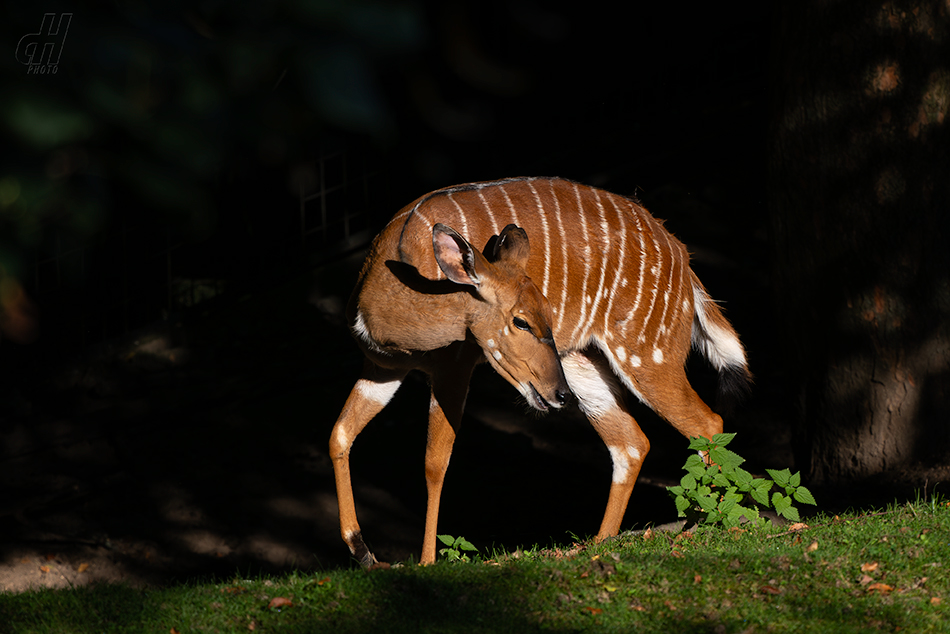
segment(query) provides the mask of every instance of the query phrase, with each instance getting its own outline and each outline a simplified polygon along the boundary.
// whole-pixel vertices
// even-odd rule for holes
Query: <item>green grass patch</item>
[[[0,594],[0,631],[13,633],[248,632],[452,632],[600,631],[748,633],[753,632],[947,632],[950,628],[950,503],[940,499],[833,517],[821,515],[807,520],[808,527],[704,528],[691,535],[656,532],[628,534],[600,545],[584,544],[473,556],[471,563],[443,562],[425,568],[409,564],[368,573],[356,568],[274,577],[140,589],[119,585]]]

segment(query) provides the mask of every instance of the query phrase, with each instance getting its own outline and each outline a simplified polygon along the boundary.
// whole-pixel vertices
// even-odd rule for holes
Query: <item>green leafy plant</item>
[[[447,546],[439,551],[444,558],[449,561],[469,562],[470,558],[462,551],[477,552],[477,548],[470,542],[461,536],[456,538],[450,535],[437,535],[438,539]]]
[[[686,472],[678,486],[668,487],[680,516],[698,524],[712,525],[721,524],[728,529],[746,521],[759,526],[767,521],[760,516],[759,509],[773,507],[780,516],[792,521],[800,521],[800,514],[793,502],[815,505],[815,499],[809,490],[801,484],[800,472],[793,474],[788,470],[766,470],[771,479],[756,478],[739,466],[746,460],[725,446],[735,438],[735,433],[714,435],[711,440],[701,437],[691,439],[689,449],[703,453],[691,455],[683,466]],[[776,484],[779,490],[771,491]]]

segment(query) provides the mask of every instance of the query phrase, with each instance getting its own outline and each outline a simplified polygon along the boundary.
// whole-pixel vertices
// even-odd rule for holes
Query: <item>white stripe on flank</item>
[[[582,331],[582,339],[587,337],[583,334],[588,332],[592,329],[594,322],[598,315],[598,309],[604,296],[604,291],[608,266],[608,254],[610,249],[609,238],[610,233],[601,196],[600,190],[594,189],[595,201],[600,217],[600,227],[603,233],[597,237],[602,237],[606,244],[602,245],[602,249],[597,258],[601,268],[598,286],[587,322]]]
[[[447,197],[454,205],[459,215],[459,217],[463,225],[457,229],[464,238],[469,241],[470,237],[468,230],[467,220],[464,211],[458,202],[452,197],[452,192],[448,192]]]
[[[544,277],[542,283],[542,292],[547,298],[550,276],[550,233],[547,220],[539,194],[531,181],[528,181],[527,184],[531,191],[536,202],[538,215],[541,222],[544,239]]]
[[[664,236],[669,250],[671,259],[667,285],[667,289],[663,295],[663,308],[653,344],[655,347],[659,345],[660,337],[666,330],[666,322],[667,314],[670,303],[670,294],[673,287],[673,282],[676,277],[675,271],[680,259],[670,240],[668,233],[664,232]]]
[[[626,228],[621,209],[616,205],[615,198],[611,196],[611,204],[616,212],[620,227],[619,233],[620,237],[620,244],[618,264],[612,287],[610,291],[608,304],[604,312],[604,331],[609,333],[610,330],[608,321],[612,313],[614,300],[617,294],[618,284],[623,278],[623,285],[626,285],[626,278],[622,276],[626,266]]]
[[[491,222],[492,228],[492,235],[498,235],[499,229],[494,215],[486,199],[485,198],[481,188],[477,189],[480,200],[482,201],[486,214]]]
[[[576,208],[577,216],[581,222],[583,237],[583,244],[586,255],[584,259],[584,267],[585,269],[581,292],[586,292],[590,271],[591,262],[590,251],[590,241],[586,219],[582,204],[579,187],[576,183],[572,183],[575,192],[576,200]],[[582,326],[586,319],[586,304],[582,301],[576,325],[568,341],[563,344],[567,347],[579,347],[574,344],[578,341]]]
[[[638,208],[630,204],[636,224],[636,230],[639,240],[639,253],[640,263],[637,281],[637,288],[633,305],[624,322],[623,331],[624,336],[632,324],[641,303],[644,284],[646,261],[646,250],[644,240],[644,228]]]
[[[555,217],[560,237],[563,267],[563,275],[561,281],[562,287],[559,308],[557,312],[557,319],[559,324],[564,324],[565,315],[564,312],[567,298],[568,282],[569,278],[568,273],[568,259],[567,240],[561,214],[561,208],[554,187],[554,183],[552,179],[549,183],[555,207]],[[555,330],[561,330],[556,327]]]
[[[511,221],[515,224],[520,227],[521,225],[518,218],[516,209],[509,196],[503,184],[498,186],[505,199],[508,207],[511,214]]]
[[[424,233],[428,234],[431,238],[432,231],[435,223],[423,214],[423,210],[419,209],[415,216],[417,218],[425,225]],[[441,266],[435,265],[436,280],[447,279],[440,267]],[[434,260],[434,254],[430,251],[430,253]],[[431,244],[428,241],[424,244]]]
[[[656,301],[658,292],[659,274],[662,270],[662,254],[654,232],[652,238],[657,260],[656,264],[651,268],[651,272],[654,273],[654,278],[653,285],[651,289],[652,297],[648,308],[640,329],[641,334],[638,340],[645,343],[645,333],[654,309],[656,305]]]

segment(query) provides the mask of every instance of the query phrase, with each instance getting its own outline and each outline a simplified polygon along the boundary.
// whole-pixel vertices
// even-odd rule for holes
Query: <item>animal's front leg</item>
[[[424,565],[435,563],[439,507],[444,480],[457,432],[460,426],[472,370],[483,354],[479,348],[470,344],[460,344],[443,350],[439,361],[435,366],[437,370],[430,373],[432,388],[430,404],[428,434],[425,461],[425,471],[428,496],[425,531],[420,563]]]

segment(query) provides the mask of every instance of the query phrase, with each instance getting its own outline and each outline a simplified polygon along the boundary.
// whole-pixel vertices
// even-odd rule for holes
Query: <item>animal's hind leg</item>
[[[561,360],[568,383],[578,400],[578,404],[608,448],[613,462],[613,475],[606,510],[596,540],[601,541],[608,537],[617,535],[641,467],[650,447],[649,441],[625,406],[621,395],[624,389],[619,383],[606,361],[597,353],[574,352]]]
[[[714,435],[723,432],[723,422],[721,417],[710,409],[708,405],[701,399],[688,382],[684,368],[678,365],[673,368],[666,368],[667,372],[662,378],[638,381],[638,385],[644,400],[665,420],[675,427],[679,432],[688,438],[701,436],[710,439]]]
[[[407,372],[403,370],[390,370],[379,367],[367,360],[361,378],[356,382],[331,433],[329,448],[334,470],[339,507],[341,535],[355,558],[365,567],[375,564],[376,560],[363,541],[356,514],[351,481],[349,459],[350,449],[356,437],[376,414],[387,404],[401,384]]]

